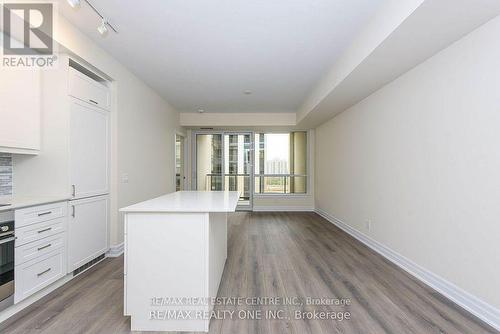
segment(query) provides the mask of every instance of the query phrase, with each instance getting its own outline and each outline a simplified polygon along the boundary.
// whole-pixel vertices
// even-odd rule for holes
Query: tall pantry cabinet
[[[110,124],[111,104],[110,83],[100,75],[89,70],[90,66],[85,67],[65,54],[60,53],[58,57],[58,64],[56,68],[44,70],[36,77],[31,78],[31,82],[40,81],[40,101],[38,105],[40,127],[39,146],[28,147],[36,149],[36,154],[27,155],[13,154],[15,192],[24,196],[69,198],[67,210],[67,265],[64,272],[71,272],[106,253],[108,249],[110,206],[109,200],[110,182]]]
[[[109,147],[110,139],[110,92],[105,83],[99,81],[88,72],[84,73],[77,68],[69,67],[69,87],[68,85],[70,122],[69,129],[69,166],[70,188],[72,198],[69,202],[68,241],[68,271],[72,271],[100,256],[108,250],[109,192],[109,161],[110,151]]]

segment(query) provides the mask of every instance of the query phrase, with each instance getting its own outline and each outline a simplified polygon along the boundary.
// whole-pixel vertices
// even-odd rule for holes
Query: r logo
[[[3,30],[5,34],[3,41],[3,50],[4,55],[53,55],[53,3],[8,3],[3,5]]]

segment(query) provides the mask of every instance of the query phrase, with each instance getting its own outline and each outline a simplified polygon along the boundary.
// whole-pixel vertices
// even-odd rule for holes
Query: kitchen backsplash
[[[12,158],[11,154],[0,153],[0,196],[8,196],[12,195],[12,181],[13,177]]]

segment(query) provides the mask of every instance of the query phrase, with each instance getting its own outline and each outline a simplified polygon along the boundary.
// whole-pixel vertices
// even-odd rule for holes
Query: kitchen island
[[[131,317],[131,329],[135,331],[209,331],[210,312],[214,309],[210,299],[216,297],[227,256],[227,213],[235,211],[239,196],[237,191],[183,191],[169,194],[121,209],[124,214],[124,249],[125,253],[124,266],[124,314]]]

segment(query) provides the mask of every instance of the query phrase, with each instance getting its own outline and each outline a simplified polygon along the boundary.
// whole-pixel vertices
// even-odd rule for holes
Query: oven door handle
[[[11,238],[1,239],[0,240],[0,245],[5,243],[10,242],[15,240],[15,237],[9,237]]]
[[[4,236],[14,235],[15,232],[13,231],[8,232],[0,233],[0,237],[6,237]]]

